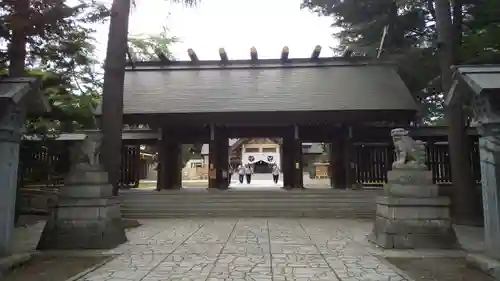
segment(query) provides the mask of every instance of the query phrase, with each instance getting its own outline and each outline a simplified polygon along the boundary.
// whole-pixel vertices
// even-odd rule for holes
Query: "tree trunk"
[[[122,139],[121,138],[123,126],[123,97],[124,81],[127,47],[128,29],[131,0],[114,0],[112,5],[107,50],[104,68],[105,68],[103,90],[102,107],[101,126],[104,135],[103,138],[102,161],[108,173],[110,183],[113,185],[113,195],[118,194],[120,172]]]
[[[27,23],[29,16],[30,0],[18,0],[13,2],[14,14],[12,18],[12,34],[11,41],[8,52],[9,58],[9,76],[14,77],[19,77],[24,76],[25,72],[25,62],[27,53],[26,50],[26,43]]]
[[[471,164],[471,160],[469,155],[468,138],[466,131],[463,107],[460,103],[446,108],[445,115],[448,125],[448,137],[452,177],[453,186],[452,211],[455,221],[462,223],[469,223],[478,220],[478,214],[480,210],[478,203],[479,202],[475,186],[475,180],[472,173]],[[436,25],[438,33],[439,51],[439,57],[441,72],[442,87],[445,95],[448,94],[452,81],[452,72],[451,67],[457,60],[457,49],[456,44],[460,44],[455,39],[457,35],[454,33],[449,0],[436,0]]]
[[[398,26],[398,4],[394,1],[389,4],[388,15],[388,29],[387,36],[385,44],[387,47],[386,49],[388,53],[395,52],[397,53],[403,46],[402,45],[405,39],[404,30]]]

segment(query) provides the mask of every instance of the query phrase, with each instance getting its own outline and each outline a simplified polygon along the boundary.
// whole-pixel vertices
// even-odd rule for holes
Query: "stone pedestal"
[[[438,197],[438,186],[432,183],[432,174],[423,167],[410,167],[406,168],[397,168],[392,171],[388,172],[388,182],[384,187],[386,196],[380,196],[377,200],[376,218],[373,230],[369,237],[370,241],[384,248],[403,249],[426,248],[448,249],[458,247],[458,242],[450,220],[449,208],[450,202],[449,197]]]
[[[49,249],[65,250],[72,249],[106,249],[113,248],[127,240],[122,223],[119,201],[117,197],[112,196],[112,186],[108,182],[107,173],[103,171],[100,165],[90,166],[78,163],[65,180],[65,184],[60,190],[59,200],[57,205],[46,225],[39,242],[38,249],[44,250]]]

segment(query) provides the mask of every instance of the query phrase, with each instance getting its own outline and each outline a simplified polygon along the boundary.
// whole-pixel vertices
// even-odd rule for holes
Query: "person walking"
[[[228,185],[231,185],[232,176],[234,172],[234,170],[231,164],[229,164],[228,173]]]
[[[239,183],[242,184],[243,184],[243,182],[245,175],[245,167],[240,163],[241,164],[237,167],[237,171],[239,176]]]
[[[252,169],[250,164],[246,164],[245,171],[246,178],[247,184],[250,184],[251,182],[252,173],[253,173]]]
[[[280,170],[277,164],[275,163],[272,168],[272,174],[274,183],[277,184],[279,179]]]

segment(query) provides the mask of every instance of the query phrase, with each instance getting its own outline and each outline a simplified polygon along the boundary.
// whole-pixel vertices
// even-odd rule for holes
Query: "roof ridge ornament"
[[[287,46],[283,47],[281,54],[281,60],[283,63],[287,61],[288,61],[289,52],[289,48],[290,47]]]
[[[195,52],[192,48],[189,48],[187,51],[189,56],[191,60],[191,62],[196,63],[200,62],[199,61],[199,60]]]
[[[255,64],[258,62],[258,53],[256,47],[251,47],[250,51],[250,55],[252,63]]]
[[[228,57],[228,56],[224,48],[219,48],[219,52],[221,65],[227,65],[229,60]]]
[[[156,54],[158,58],[163,64],[170,65],[172,62],[168,57],[160,48],[156,48],[155,50],[155,54]]]
[[[320,45],[316,45],[311,55],[310,59],[313,60],[318,60],[321,52],[322,48]]]

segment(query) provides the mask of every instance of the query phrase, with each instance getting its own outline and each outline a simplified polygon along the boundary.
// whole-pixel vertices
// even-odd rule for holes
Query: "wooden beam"
[[[281,58],[282,62],[286,62],[288,59],[289,53],[289,49],[286,45],[282,50],[281,54]]]
[[[156,49],[155,52],[160,61],[164,64],[171,64],[171,60],[168,57],[162,50],[158,49]]]
[[[192,62],[196,63],[200,61],[199,60],[194,50],[190,48],[187,51],[190,58]]]
[[[228,63],[228,56],[224,48],[220,48],[219,50],[220,60],[222,65],[224,65]]]
[[[127,54],[128,60],[133,69],[137,68],[136,67],[135,62],[137,61],[137,57],[133,50],[130,46],[127,45]]]
[[[342,55],[342,57],[347,58],[352,56],[353,55],[353,51],[348,47],[347,46]]]
[[[258,60],[258,53],[256,48],[254,47],[252,47],[250,51],[251,59],[252,62],[256,63]]]
[[[320,45],[316,45],[311,55],[311,60],[317,60],[319,58],[321,51],[322,47]]]

